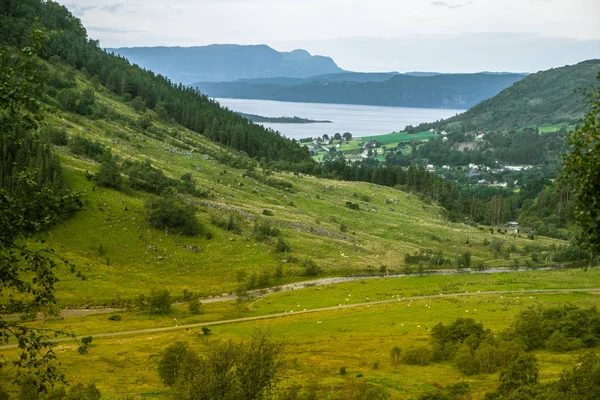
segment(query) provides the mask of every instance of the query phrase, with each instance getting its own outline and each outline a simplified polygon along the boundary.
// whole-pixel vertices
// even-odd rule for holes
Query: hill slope
[[[525,74],[511,74],[497,75],[482,73],[478,74],[462,74],[422,76],[397,75],[389,77],[385,74],[369,75],[364,76],[359,74],[356,78],[351,75],[341,74],[320,78],[298,84],[275,84],[247,82],[214,83],[206,82],[194,84],[201,92],[212,97],[255,99],[323,103],[334,103],[409,107],[466,109],[497,94],[502,90],[523,78]],[[379,81],[383,77],[388,79]]]
[[[588,60],[575,65],[556,68],[532,74],[489,99],[477,105],[465,113],[433,125],[447,130],[460,131],[487,130],[504,130],[555,124],[565,122],[572,124],[577,122],[584,114],[586,107],[581,90],[589,87],[596,83],[596,77],[600,71],[600,60]]]
[[[266,45],[226,45],[216,44],[208,46],[188,47],[142,47],[106,49],[126,58],[130,61],[162,75],[166,76],[174,82],[182,82],[186,84],[201,81],[211,82],[232,81],[240,79],[249,79],[278,77],[303,78],[323,74],[343,72],[330,57],[314,56],[304,50],[295,50],[291,52],[279,52]]]

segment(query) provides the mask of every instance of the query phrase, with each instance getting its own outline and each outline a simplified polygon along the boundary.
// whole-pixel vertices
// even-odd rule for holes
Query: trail
[[[367,276],[335,277],[328,277],[307,281],[303,281],[267,288],[248,291],[248,297],[253,298],[259,298],[273,293],[284,292],[302,289],[309,287],[321,286],[362,280],[383,279],[392,279],[421,276],[443,275],[486,274],[516,272],[526,272],[529,270],[514,270],[507,268],[492,268],[482,271],[475,271],[470,269],[460,272],[453,270],[448,270],[426,271],[420,273],[410,274],[373,275]],[[57,317],[61,318],[69,318],[100,314],[127,311],[123,308],[105,307],[99,307],[95,308],[70,308],[62,309]],[[202,303],[211,303],[233,301],[237,300],[239,296],[233,295],[222,295],[197,299]],[[6,320],[14,320],[19,319],[19,314],[10,314],[2,316]],[[556,268],[538,268],[537,271],[556,270]],[[178,305],[185,304],[185,302],[176,302],[172,305]],[[39,314],[36,319],[44,319],[43,315]]]
[[[94,338],[102,338],[167,332],[181,330],[187,330],[196,328],[246,322],[294,316],[322,312],[327,311],[369,306],[399,302],[408,302],[416,300],[444,298],[449,297],[460,297],[490,295],[519,294],[548,293],[596,292],[600,292],[600,288],[576,288],[574,289],[549,289],[527,290],[497,291],[485,291],[469,293],[462,293],[431,295],[401,298],[402,299],[385,300],[319,308],[309,310],[294,312],[289,312],[258,316],[208,322],[176,326],[125,331],[77,336],[77,340],[90,336]],[[49,341],[56,343],[64,342],[73,340],[73,338],[58,338]],[[16,348],[16,344],[0,346],[0,350]]]

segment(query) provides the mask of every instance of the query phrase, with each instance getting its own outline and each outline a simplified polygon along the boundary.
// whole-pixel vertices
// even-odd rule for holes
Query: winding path
[[[547,293],[597,292],[600,292],[600,288],[575,288],[573,289],[550,289],[528,290],[496,291],[485,291],[469,293],[459,293],[409,297],[398,299],[368,302],[337,306],[319,308],[303,311],[279,313],[267,315],[241,318],[175,326],[105,333],[94,334],[76,337],[78,340],[88,336],[95,338],[101,338],[164,332],[204,327],[237,323],[278,318],[320,312],[368,306],[398,302],[403,302],[415,300],[443,298],[448,297],[458,297],[488,295]],[[73,340],[73,338],[58,338],[50,341],[56,343]],[[16,348],[16,344],[0,346],[0,350]]]

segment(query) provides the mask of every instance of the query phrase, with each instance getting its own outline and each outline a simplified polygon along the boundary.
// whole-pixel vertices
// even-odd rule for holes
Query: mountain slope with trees
[[[422,124],[416,131],[433,127],[454,132],[495,131],[499,132],[564,123],[575,124],[582,118],[586,110],[585,99],[581,90],[588,88],[595,83],[596,76],[600,70],[600,59],[584,61],[574,65],[550,69],[532,74],[502,91],[495,96],[478,104],[464,113],[440,122],[431,124]]]
[[[523,78],[525,74],[505,74],[499,75],[484,73],[476,74],[444,74],[428,76],[395,75],[383,81],[379,81],[382,75],[371,76],[368,80],[363,74],[355,78],[350,74],[338,74],[326,77],[315,77],[314,80],[295,85],[283,84],[256,83],[249,81],[212,83],[204,82],[191,85],[210,97],[255,99],[302,102],[352,104],[407,107],[467,109],[482,101],[491,97]]]

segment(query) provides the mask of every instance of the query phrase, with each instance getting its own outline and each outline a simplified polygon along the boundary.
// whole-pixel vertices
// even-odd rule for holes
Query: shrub
[[[115,315],[110,315],[108,319],[112,321],[120,321],[122,317],[120,316],[122,315],[117,314]]]
[[[96,141],[91,140],[79,135],[74,135],[71,139],[68,144],[70,151],[74,154],[87,156],[96,161],[102,161],[102,157],[105,152],[105,147],[100,143]]]
[[[148,221],[151,226],[158,229],[169,229],[187,236],[201,235],[204,231],[204,226],[199,222],[195,216],[196,208],[191,205],[180,204],[172,199],[163,197],[156,197],[148,200],[146,206],[148,213]]]
[[[192,353],[187,344],[182,342],[176,342],[164,350],[158,363],[158,373],[162,382],[167,386],[173,386],[176,382],[179,375],[179,372],[185,358],[189,356]]]
[[[272,227],[270,221],[260,221],[255,224],[253,229],[253,233],[257,240],[261,241],[266,239],[269,237],[277,237],[280,233],[279,229]]]
[[[190,302],[188,306],[189,312],[194,315],[198,315],[200,313],[201,303],[199,300],[196,299],[191,301]]]
[[[122,179],[119,167],[115,161],[113,157],[109,156],[101,163],[99,171],[94,175],[94,179],[99,186],[107,187],[116,189],[120,188],[122,183]]]
[[[169,291],[165,289],[165,290],[154,291],[153,289],[148,299],[148,309],[150,313],[155,314],[165,314],[171,311],[171,297]]]
[[[357,210],[359,209],[359,205],[350,201],[347,201],[345,204],[347,205],[345,206],[353,210]]]
[[[51,144],[62,146],[68,144],[68,139],[67,132],[65,128],[58,128],[49,126],[45,126],[40,129],[40,135],[42,139]]]
[[[320,269],[318,266],[314,261],[310,259],[307,259],[302,262],[302,266],[304,269],[302,276],[315,276],[319,275],[320,271]]]
[[[273,216],[274,214],[274,212],[268,209],[264,209],[262,212],[263,215],[268,216]]]
[[[160,194],[169,187],[174,187],[177,185],[177,181],[168,177],[160,170],[153,167],[152,166],[149,160],[141,161],[140,162],[127,160],[123,164],[123,172],[129,176],[128,184],[131,188],[143,190],[158,195]]]
[[[278,238],[278,240],[275,248],[276,252],[283,253],[292,251],[289,245],[281,238]]]
[[[415,346],[417,347],[412,347],[405,350],[402,356],[402,360],[405,364],[414,365],[420,365],[424,366],[429,364],[433,359],[433,355],[432,351],[429,347],[425,346]]]

